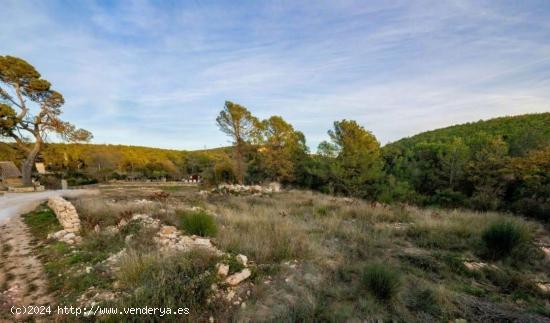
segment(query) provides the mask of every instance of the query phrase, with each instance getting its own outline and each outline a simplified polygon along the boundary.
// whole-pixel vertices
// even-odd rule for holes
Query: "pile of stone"
[[[79,235],[80,227],[80,220],[77,212],[74,206],[68,201],[61,197],[50,197],[48,201],[48,206],[55,214],[58,220],[63,227],[63,229],[48,236],[48,238],[51,238],[65,242],[69,244],[74,244],[80,242],[81,238]]]
[[[129,220],[121,219],[115,227],[114,225],[106,227],[105,230],[108,234],[118,234],[120,230],[130,222],[135,221],[139,221],[144,227],[151,228],[155,229],[160,227],[160,220],[152,218],[151,216],[144,214],[134,214]],[[94,230],[99,233],[101,230],[100,228],[97,224]]]
[[[77,234],[79,233],[71,232],[70,232],[66,230],[61,230],[54,233],[48,235],[47,239],[53,239],[61,241],[71,245],[82,242],[81,241],[81,237]]]
[[[281,191],[281,186],[278,182],[273,182],[266,186],[254,185],[227,184],[223,184],[217,185],[219,186],[211,191],[215,193],[228,194],[232,194],[236,195],[247,194],[259,195],[264,194],[276,193]]]
[[[242,299],[250,294],[249,287],[251,287],[252,283],[246,284],[241,284],[251,276],[251,271],[248,267],[248,260],[246,256],[239,254],[235,258],[244,268],[240,271],[229,275],[229,265],[222,263],[218,263],[216,267],[217,269],[217,274],[223,281],[222,286],[226,288],[220,288],[215,283],[212,287],[214,293],[213,298],[221,299],[234,305],[239,305],[242,307],[247,306]]]
[[[160,229],[155,238],[155,242],[158,244],[162,251],[189,251],[195,248],[199,248],[221,256],[223,253],[215,247],[209,239],[193,235],[191,236],[182,235],[176,227],[163,225]]]

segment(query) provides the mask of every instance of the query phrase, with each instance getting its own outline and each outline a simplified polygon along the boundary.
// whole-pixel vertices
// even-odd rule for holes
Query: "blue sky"
[[[94,143],[127,144],[182,149],[226,146],[230,142],[216,127],[215,118],[226,99],[242,104],[260,118],[281,115],[306,135],[310,147],[315,148],[335,120],[354,119],[374,133],[383,144],[425,130],[498,116],[550,111],[550,2],[544,1],[173,1],[52,1],[0,0],[0,55],[13,55],[29,60],[66,98],[64,118],[94,132]]]

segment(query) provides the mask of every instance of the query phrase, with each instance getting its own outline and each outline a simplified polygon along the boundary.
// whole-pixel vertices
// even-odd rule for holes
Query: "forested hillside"
[[[188,175],[195,174],[205,175],[211,170],[216,169],[223,174],[223,164],[231,169],[230,148],[222,148],[198,151],[183,151],[133,146],[117,145],[71,144],[50,143],[46,144],[38,160],[44,162],[49,172],[57,174],[63,174],[73,184],[84,184],[113,179],[156,179],[165,178],[175,180],[181,179]],[[0,142],[0,160],[11,160],[19,165],[24,157],[15,145]]]
[[[510,116],[449,127],[423,133],[386,145],[383,149],[386,174],[407,185],[415,192],[414,200],[423,204],[435,204],[445,206],[468,206],[482,210],[505,209],[547,219],[550,212],[550,113]]]
[[[488,120],[462,124],[425,132],[388,144],[383,148],[390,149],[396,146],[401,147],[411,147],[421,142],[449,142],[457,137],[465,139],[471,138],[475,134],[483,132],[489,135],[501,137],[508,145],[509,149],[509,154],[513,156],[520,156],[531,150],[543,147],[550,144],[550,113],[542,113],[540,114],[530,114],[515,116],[500,117]]]
[[[244,107],[228,102],[220,115],[227,117],[237,109],[249,123],[249,133],[243,138],[233,140],[240,143],[239,148],[230,147],[198,151],[183,151],[116,145],[66,144],[46,144],[39,158],[54,175],[67,177],[72,185],[92,183],[114,179],[166,179],[179,180],[189,175],[201,175],[207,183],[234,182],[256,183],[274,180],[289,185],[308,188],[333,194],[352,196],[389,203],[400,202],[447,207],[461,207],[482,210],[504,210],[548,220],[550,212],[550,113],[505,117],[453,126],[423,133],[381,147],[375,136],[352,120],[337,121],[329,132],[330,142],[321,143],[316,154],[310,154],[303,135],[280,117],[275,116],[263,121],[258,120]],[[15,145],[0,143],[0,160],[13,160],[19,165],[23,159]],[[229,119],[217,119],[227,123],[234,122]]]

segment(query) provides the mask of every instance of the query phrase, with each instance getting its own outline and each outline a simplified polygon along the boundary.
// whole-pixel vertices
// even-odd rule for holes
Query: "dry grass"
[[[511,260],[504,260],[494,264],[499,268],[498,280],[493,273],[484,271],[472,272],[465,269],[463,260],[485,261],[480,253],[482,231],[497,220],[511,221],[536,237],[548,234],[540,224],[504,214],[415,208],[407,205],[384,206],[353,199],[338,198],[308,191],[289,191],[269,196],[230,196],[212,195],[204,197],[189,189],[172,191],[166,203],[138,203],[135,201],[151,195],[151,189],[132,188],[131,191],[109,190],[99,197],[78,199],[75,203],[89,229],[98,222],[102,226],[116,223],[123,213],[149,213],[167,224],[177,224],[176,211],[194,206],[203,207],[213,215],[219,229],[215,241],[219,248],[233,254],[243,253],[258,265],[254,282],[256,286],[246,309],[233,310],[230,319],[249,321],[265,320],[284,321],[347,321],[357,319],[374,319],[418,321],[452,320],[459,317],[475,319],[475,311],[464,305],[461,299],[491,299],[502,308],[513,306],[520,318],[525,311],[550,313],[550,306],[545,298],[526,284],[514,284],[520,276],[525,281],[550,279],[544,269],[549,264],[535,253],[525,253],[528,261],[522,261],[520,268]],[[392,293],[391,302],[381,300],[362,286],[365,271],[376,262],[400,273],[401,283]],[[120,280],[132,286],[142,281],[141,273],[150,271],[163,262],[147,248],[139,247],[124,262]],[[147,244],[147,234],[142,243]]]

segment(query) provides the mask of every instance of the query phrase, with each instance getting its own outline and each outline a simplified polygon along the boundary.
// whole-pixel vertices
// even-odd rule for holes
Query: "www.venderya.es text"
[[[169,315],[189,315],[191,309],[187,308],[151,307],[146,306],[142,307],[104,307],[95,305],[88,307],[62,306],[53,307],[51,306],[11,306],[11,313],[16,316],[25,315],[63,315],[84,316],[121,315],[152,315],[161,317]]]

